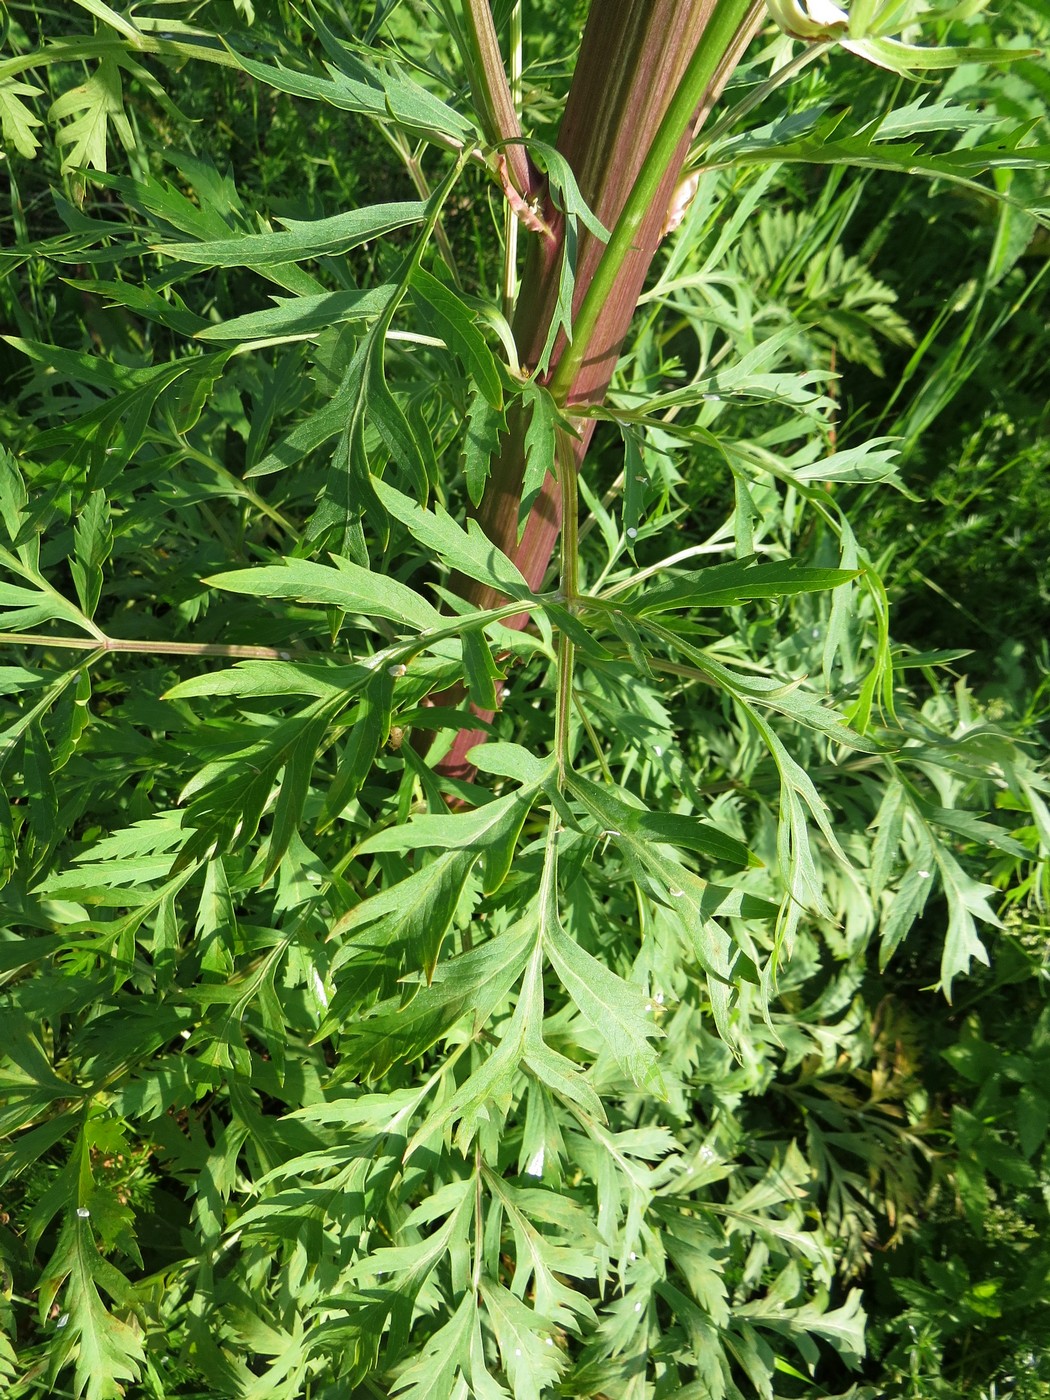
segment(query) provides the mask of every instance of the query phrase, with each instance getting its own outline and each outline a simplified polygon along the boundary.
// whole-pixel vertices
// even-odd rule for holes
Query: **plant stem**
[[[485,135],[491,144],[508,143],[503,147],[512,183],[520,195],[527,196],[532,192],[532,180],[527,154],[521,142],[522,132],[517,109],[503,62],[488,0],[462,0],[466,34],[470,48],[468,68],[476,108]]]
[[[751,41],[760,29],[768,14],[766,0],[755,0],[731,45],[725,50],[702,102],[697,110],[693,131],[694,138],[705,125],[708,117],[719,99],[726,84],[738,65]]]
[[[635,190],[644,165],[648,165],[645,217],[630,237],[622,230],[619,260],[601,303],[591,296],[590,310],[598,313],[586,336],[577,331],[578,347],[555,346],[554,363],[575,349],[576,368],[555,369],[567,399],[573,406],[602,403],[660,237],[661,228],[695,128],[696,107],[711,107],[731,71],[728,56],[744,43],[737,20],[748,13],[748,0],[718,0],[717,42],[707,45],[709,82],[683,95],[683,77],[701,71],[690,64],[712,20],[712,0],[593,0],[556,146],[575,174],[583,198],[605,226],[616,231],[627,203],[637,212],[644,200]],[[548,474],[519,539],[518,524],[525,460],[526,416],[515,409],[501,451],[496,455],[477,518],[489,539],[513,559],[534,590],[541,589],[561,525],[560,483]],[[559,237],[530,239],[513,321],[521,366],[537,365],[558,297],[562,245],[560,215],[548,205],[544,217]],[[575,305],[577,322],[597,267],[609,253],[589,230],[583,230],[577,248]],[[486,737],[484,730],[462,730],[437,768],[451,777],[470,778],[475,770],[465,755]],[[665,117],[667,94],[678,114],[677,138],[654,185],[658,161],[650,155],[658,132],[668,141],[672,127]],[[580,420],[570,448],[578,471],[596,425],[594,418]],[[481,587],[461,580],[462,597],[484,608],[492,601]]]
[[[502,297],[502,309],[504,315],[509,321],[513,314],[518,288],[517,280],[518,216],[507,201],[504,211],[504,227],[505,231]],[[509,80],[511,100],[516,114],[520,113],[522,68],[522,35],[521,0],[515,0],[511,13],[510,28]]]
[[[725,52],[729,48],[748,12],[750,0],[719,0],[705,27],[693,55],[658,128],[573,322],[573,339],[562,355],[548,387],[557,401],[564,403],[589,352],[591,339],[603,308],[612,295],[624,263],[665,177],[667,170]]]
[[[481,1160],[480,1144],[475,1143],[474,1184],[475,1188],[474,1211],[474,1265],[472,1279],[472,1289],[476,1296],[479,1291],[482,1274],[484,1254],[483,1243],[483,1212]]]
[[[95,637],[66,637],[29,633],[0,633],[0,644],[36,646],[51,649],[68,649],[99,653],[132,653],[194,657],[205,656],[238,659],[289,660],[295,654],[292,650],[255,645],[192,643],[150,640],[134,640],[113,638],[100,634]]]
[[[571,768],[571,753],[570,748],[575,646],[565,633],[560,633],[558,643],[555,747],[557,760],[557,785],[559,791],[563,791]]]
[[[556,463],[562,510],[561,553],[561,590],[566,608],[574,611],[578,592],[578,495],[576,475],[576,463],[571,441],[563,431],[559,430],[556,437]],[[559,636],[555,742],[558,770],[558,788],[562,791],[571,765],[571,723],[575,645],[563,631]]]
[[[561,591],[567,606],[573,607],[579,595],[578,579],[578,508],[577,469],[572,441],[567,433],[560,429],[556,433],[555,457],[562,511],[561,552]]]

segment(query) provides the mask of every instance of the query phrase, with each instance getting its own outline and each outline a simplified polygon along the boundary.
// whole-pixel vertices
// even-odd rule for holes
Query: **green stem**
[[[604,781],[612,787],[614,779],[603,752],[601,743],[590,719],[585,705],[577,692],[573,697],[576,711],[591,743],[592,751],[602,773]]]
[[[578,496],[575,457],[567,434],[558,429],[555,452],[562,507],[561,552],[561,590],[566,608],[574,610],[578,594]],[[563,790],[570,767],[570,745],[575,645],[564,632],[559,635],[558,654],[558,682],[555,743],[558,769],[558,788]]]
[[[92,637],[76,637],[31,633],[0,633],[0,644],[21,645],[92,652],[100,656],[107,653],[134,653],[194,657],[212,657],[232,659],[287,660],[323,660],[328,653],[305,650],[302,646],[278,647],[242,644],[199,643],[113,638],[96,629]],[[515,601],[490,610],[467,614],[450,620],[448,625],[419,634],[410,641],[398,642],[367,658],[367,664],[377,668],[382,665],[407,663],[428,646],[515,616],[522,611],[522,602]],[[544,601],[537,597],[537,605]]]
[[[540,934],[545,934],[549,917],[557,914],[558,838],[560,826],[560,820],[557,808],[552,804],[549,810],[541,879],[537,902],[540,913]]]
[[[572,444],[567,433],[559,428],[556,439],[555,459],[562,506],[561,551],[561,590],[567,606],[572,607],[579,596],[578,577],[578,503],[577,470]]]
[[[29,633],[5,633],[0,636],[0,644],[38,646],[48,649],[69,649],[98,653],[134,653],[197,657],[205,656],[238,659],[289,660],[293,654],[289,650],[256,645],[185,643],[151,640],[128,640],[103,636],[78,638]]]
[[[588,353],[590,341],[603,307],[613,293],[619,274],[658,190],[668,166],[686,132],[726,49],[733,41],[750,7],[750,0],[719,0],[652,142],[573,323],[573,339],[562,355],[548,387],[558,402],[564,404]]]
[[[423,254],[438,225],[444,205],[458,181],[464,168],[472,157],[472,152],[464,148],[459,152],[453,167],[432,196],[429,207],[418,237],[408,257],[403,265],[403,271],[397,291],[388,305],[389,316],[385,313],[378,318],[377,324],[381,324],[386,316],[385,331],[393,317],[393,312],[407,291],[412,272],[420,265]]]
[[[571,768],[571,751],[570,746],[575,646],[565,633],[560,633],[558,645],[558,683],[556,703],[556,725],[555,742],[557,762],[557,784],[559,791],[563,791]]]
[[[481,1166],[482,1164],[480,1144],[475,1144],[475,1191],[474,1210],[475,1214],[474,1229],[474,1266],[472,1280],[472,1289],[476,1296],[480,1289],[483,1264],[483,1207]]]

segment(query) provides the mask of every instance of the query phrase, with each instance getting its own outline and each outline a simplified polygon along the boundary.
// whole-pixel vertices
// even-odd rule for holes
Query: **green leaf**
[[[742,843],[705,822],[690,816],[651,811],[623,790],[613,790],[574,776],[570,788],[602,824],[602,834],[620,840],[631,840],[639,847],[646,843],[675,846],[700,852],[721,863],[744,867],[762,863]]]
[[[622,520],[625,537],[628,542],[628,548],[632,553],[640,524],[649,478],[638,434],[625,425],[621,425],[625,454]]]
[[[473,749],[468,754],[469,761],[482,771],[496,775],[511,778],[525,786],[544,785],[553,774],[555,766],[552,759],[541,758],[522,745],[492,740]]]
[[[13,813],[6,790],[0,784],[0,890],[6,887],[15,869],[17,858],[17,849]],[[19,956],[19,948],[23,945],[27,955],[26,962],[31,961],[37,954],[32,951],[34,941],[18,939],[14,946],[7,942],[0,943],[0,971],[4,970],[5,959]]]
[[[744,1305],[736,1310],[736,1316],[791,1337],[804,1353],[810,1349],[809,1361],[811,1365],[817,1361],[816,1348],[804,1346],[808,1335],[815,1335],[828,1342],[848,1366],[855,1369],[860,1366],[865,1357],[864,1333],[866,1318],[862,1307],[863,1295],[860,1289],[851,1289],[845,1302],[838,1308],[826,1311],[827,1293],[822,1289],[814,1300],[796,1308],[785,1308],[774,1299],[767,1299]]]
[[[392,284],[383,284],[361,291],[333,292],[276,299],[273,307],[231,318],[195,331],[196,338],[205,341],[229,341],[244,342],[259,339],[271,340],[287,337],[315,336],[334,325],[372,320],[384,312],[396,289]]]
[[[595,1252],[601,1239],[589,1214],[574,1204],[570,1198],[548,1190],[517,1186],[482,1164],[483,1178],[493,1197],[503,1208],[514,1244],[515,1258],[512,1292],[522,1298],[528,1293],[538,1314],[554,1326],[568,1332],[578,1332],[581,1322],[593,1328],[597,1321],[592,1304],[582,1291],[567,1286],[565,1278],[593,1279],[596,1273]]]
[[[209,672],[178,683],[164,693],[165,700],[210,696],[309,696],[320,699],[332,698],[337,695],[349,696],[361,687],[372,674],[367,667],[354,665],[333,667],[309,666],[283,661],[248,661],[240,661],[228,670]]]
[[[275,874],[291,843],[298,835],[303,818],[303,809],[311,788],[317,752],[330,725],[330,716],[324,712],[306,725],[288,750],[274,811],[265,864],[261,879],[265,883]]]
[[[67,419],[58,419],[52,427],[36,435],[33,450],[46,456],[58,452],[69,466],[92,464],[91,483],[104,487],[117,475],[139,446],[148,429],[151,414],[159,403],[169,409],[180,430],[192,428],[202,405],[201,397],[214,384],[230,356],[228,351],[186,357],[147,368],[130,370],[98,357],[63,350],[57,347],[7,336],[9,343],[46,367],[48,374],[61,373],[77,384],[86,384],[107,392],[101,405]]]
[[[355,353],[333,404],[315,419],[325,427],[320,439],[330,436],[329,423],[342,428],[342,435],[310,528],[311,539],[326,540],[334,531],[339,548],[350,552],[359,565],[367,560],[361,520],[370,516],[385,541],[388,522],[378,499],[366,439],[366,425],[374,425],[399,469],[407,473],[417,497],[425,504],[437,463],[425,432],[418,437],[387,386],[385,368],[385,336],[404,288],[402,283]],[[267,459],[257,470],[270,470]]]
[[[385,509],[408,529],[414,540],[425,548],[433,550],[448,566],[514,600],[532,600],[534,595],[518,569],[485,535],[475,520],[469,520],[465,531],[439,504],[430,512],[381,480],[375,483],[376,492]]]
[[[43,126],[42,122],[21,99],[27,97],[32,98],[42,96],[43,90],[28,84],[19,82],[11,78],[1,78],[0,83],[0,129],[5,145],[13,146],[19,154],[28,159],[33,158],[40,146],[40,142],[34,133],[33,128]]]
[[[382,851],[407,852],[417,849],[471,850],[484,856],[484,893],[491,894],[500,887],[509,871],[521,830],[539,791],[539,782],[486,803],[472,811],[414,817],[407,823],[389,828],[366,839],[357,849],[360,854]],[[549,770],[545,769],[542,776],[547,777]]]
[[[895,950],[923,912],[933,886],[934,857],[932,843],[923,840],[916,855],[910,862],[889,902],[889,907],[881,922],[880,968],[885,969]]]
[[[900,447],[891,445],[894,439],[875,438],[857,446],[822,456],[807,466],[793,467],[790,474],[798,481],[808,483],[816,481],[857,482],[888,482],[903,491],[905,486],[898,476],[895,460],[900,454]]]
[[[816,120],[808,113],[796,124],[813,128],[803,134],[784,136],[786,130],[779,122],[737,137],[718,147],[714,162],[717,166],[770,161],[811,163],[823,165],[846,165],[949,180],[989,199],[1015,202],[1010,195],[982,182],[980,178],[988,170],[1045,168],[1049,153],[1045,147],[1019,144],[1024,131],[1016,131],[1014,143],[964,144],[951,151],[925,151],[919,142],[885,140],[893,127],[867,122],[852,131],[839,131],[848,114],[841,112]]]
[[[431,1337],[420,1355],[397,1379],[391,1393],[403,1400],[452,1400],[456,1376],[468,1366],[470,1337],[474,1321],[474,1295],[468,1292],[462,1298],[451,1318]]]
[[[113,539],[108,500],[104,492],[95,490],[90,496],[78,516],[74,535],[75,557],[70,566],[81,607],[88,618],[92,616],[98,603],[102,584],[102,567],[112,551]]]
[[[499,448],[500,435],[508,428],[503,412],[494,409],[479,388],[475,386],[472,390],[465,428],[464,447],[464,476],[469,498],[475,507],[479,505],[490,473],[493,459]]]
[[[1030,854],[1029,849],[993,822],[982,820],[976,813],[936,806],[917,798],[913,800],[913,809],[929,824],[940,827],[959,835],[980,846],[987,846],[1024,859]]]
[[[703,881],[664,846],[639,835],[634,810],[605,789],[573,774],[568,780],[568,788],[600,822],[602,830],[622,851],[632,875],[641,888],[666,904],[681,921],[694,953],[707,975],[713,1012],[720,1034],[728,1041],[732,1040],[727,991],[732,969],[732,941],[714,917],[720,913],[730,914],[740,909],[740,895]],[[776,908],[757,901],[751,913],[766,918]]]
[[[540,1400],[557,1381],[567,1362],[559,1347],[553,1344],[550,1324],[507,1289],[483,1276],[481,1282],[481,1293],[487,1316],[497,1340],[504,1371],[510,1383],[515,1400]]]
[[[470,700],[478,710],[492,712],[499,708],[500,697],[494,682],[504,679],[505,671],[501,671],[494,659],[489,645],[481,630],[464,631],[462,638],[464,673]]]
[[[137,47],[142,42],[143,34],[131,21],[116,11],[102,0],[74,0],[75,3],[99,20],[113,28],[133,45]]]
[[[558,206],[572,222],[578,219],[597,239],[606,244],[612,235],[589,207],[583,197],[570,164],[558,149],[545,143],[533,140],[529,144],[529,149],[547,173],[551,189],[555,195]]]
[[[154,251],[174,259],[210,267],[264,267],[343,253],[393,230],[425,219],[427,208],[424,202],[404,202],[376,205],[312,221],[281,219],[286,231],[255,234],[193,243],[164,243],[156,245]]]
[[[790,561],[764,563],[742,560],[691,571],[685,571],[647,588],[631,609],[641,615],[684,607],[730,607],[758,599],[787,597],[801,593],[828,590],[839,586],[856,577],[859,571],[806,566]]]
[[[347,1022],[336,1016],[333,1000],[333,1020],[319,1033],[319,1037],[340,1027],[343,1031],[342,1046],[348,1063],[370,1078],[377,1078],[397,1063],[408,1063],[433,1045],[464,1018],[469,1018],[473,1035],[484,1026],[495,1009],[518,982],[535,942],[535,929],[528,924],[499,935],[471,951],[438,964],[431,985],[420,987],[405,1006],[403,998],[391,998]],[[471,853],[451,853],[438,859],[455,872],[474,859]],[[453,891],[449,888],[443,908],[448,910]]]
[[[40,588],[28,588],[0,582],[0,630],[29,630],[46,621],[59,620],[71,623],[81,631],[86,629],[85,621],[77,608],[41,582]]]
[[[648,1041],[662,1034],[651,1014],[645,1011],[646,997],[640,988],[630,986],[566,935],[557,921],[551,921],[545,933],[545,947],[552,964],[570,997],[591,1026],[597,1031],[624,1072],[640,1086],[656,1091],[656,1069],[658,1054]]]
[[[746,1321],[741,1321],[723,1338],[726,1351],[737,1361],[757,1395],[763,1400],[774,1400],[772,1382],[776,1367],[774,1352]]]
[[[98,1291],[99,1284],[124,1309],[133,1303],[131,1288],[116,1268],[99,1254],[93,1238],[89,1207],[69,1211],[53,1255],[40,1280],[40,1309],[44,1320],[61,1290],[60,1314],[61,1336],[52,1355],[52,1379],[66,1361],[75,1358],[76,1393],[86,1395],[88,1400],[114,1400],[125,1393],[122,1381],[137,1382],[145,1356],[138,1330],[113,1315],[105,1306]]]
[[[395,682],[397,678],[389,669],[374,676],[363,688],[351,731],[339,759],[336,775],[326,796],[322,813],[317,824],[318,833],[327,830],[362,787],[380,749],[389,736]]]
[[[455,1124],[454,1141],[459,1150],[466,1155],[483,1125],[490,1131],[505,1124],[515,1097],[515,1088],[527,1039],[538,1036],[543,1017],[542,952],[537,938],[534,942],[512,1016],[500,1029],[498,1046],[483,1056],[480,1064],[442,1105],[427,1115],[405,1149],[406,1159],[424,1144],[447,1134]]]
[[[362,113],[383,122],[392,122],[400,128],[425,139],[442,139],[447,144],[476,140],[476,132],[471,122],[425,89],[394,70],[388,72],[366,65],[341,48],[338,57],[338,70],[330,67],[328,78],[323,78],[253,61],[239,54],[234,55],[236,63],[247,73],[269,86],[302,98],[318,100],[338,109]]]
[[[48,865],[49,858],[61,835],[58,823],[59,800],[53,773],[53,757],[50,746],[39,723],[32,723],[28,730],[25,742],[24,775],[29,812],[26,853],[35,874],[43,874]]]
[[[543,1041],[533,1037],[525,1044],[522,1063],[536,1081],[529,1091],[545,1092],[575,1106],[590,1119],[599,1124],[606,1122],[606,1114],[601,1100],[588,1080],[573,1061],[553,1050]],[[536,1166],[542,1167],[545,1154],[545,1147]],[[526,1169],[530,1159],[535,1161],[533,1153],[526,1153]],[[531,1175],[543,1175],[542,1171],[532,1170]],[[528,1140],[527,1131],[523,1141],[523,1151]]]
[[[384,339],[376,329],[368,340],[369,366],[365,381],[366,387],[365,411],[369,422],[377,429],[389,453],[390,459],[406,477],[421,505],[425,504],[438,474],[432,446],[424,424],[418,434],[388,387],[384,364]]]
[[[82,84],[67,91],[52,104],[49,113],[50,121],[61,124],[56,139],[58,146],[70,146],[62,161],[61,172],[65,174],[73,170],[90,167],[103,172],[107,169],[107,139],[111,122],[126,149],[132,149],[135,143],[132,130],[124,111],[120,65],[113,56],[102,59],[94,73]]]
[[[427,602],[404,584],[337,558],[335,568],[304,560],[288,559],[281,564],[222,573],[203,580],[210,586],[258,598],[288,598],[307,603],[334,606],[346,612],[384,618],[410,630],[423,631],[442,626],[442,616]]]
[[[986,949],[977,934],[976,919],[999,928],[1002,923],[987,901],[999,893],[994,886],[977,881],[967,874],[945,847],[934,845],[934,857],[948,904],[949,919],[941,963],[941,984],[946,996],[950,1001],[952,982],[956,976],[968,974],[973,958],[988,966],[990,959]]]
[[[260,738],[206,765],[183,787],[182,800],[190,805],[183,824],[191,831],[177,859],[177,868],[215,854],[240,849],[252,841],[272,797],[272,788],[280,769],[285,766],[306,732],[317,740],[345,704],[345,697],[338,693],[333,697],[315,701],[304,709],[263,729]],[[300,749],[300,762],[307,762],[304,751]]]
[[[461,358],[476,386],[494,411],[500,411],[503,406],[503,390],[496,361],[476,326],[471,312],[457,295],[421,267],[416,267],[412,274],[410,287],[413,297],[424,305],[437,327],[437,333]]]
[[[1018,1096],[1016,1110],[1019,1143],[1026,1158],[1032,1158],[1045,1141],[1050,1123],[1050,1101],[1037,1087],[1026,1084],[1021,1087]]]
[[[378,894],[374,894],[343,916],[332,927],[329,938],[342,944],[332,964],[333,971],[347,961],[357,958],[362,950],[381,952],[385,963],[393,959],[398,975],[405,970],[422,971],[429,986],[432,981],[440,949],[458,907],[466,879],[477,859],[477,851],[454,849]]]
[[[523,403],[529,410],[528,426],[525,435],[525,470],[518,516],[518,539],[520,543],[529,512],[543,486],[548,475],[555,472],[556,429],[560,417],[551,395],[540,385],[528,380],[523,389]]]

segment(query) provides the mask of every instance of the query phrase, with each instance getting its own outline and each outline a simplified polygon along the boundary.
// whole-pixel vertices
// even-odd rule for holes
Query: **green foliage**
[[[738,1396],[1046,1394],[1046,1097],[1047,685],[1030,654],[1045,589],[1045,445],[1031,408],[1045,377],[1046,219],[1041,10],[991,26],[977,6],[910,14],[861,5],[799,49],[800,6],[759,36],[693,155],[696,197],[656,264],[605,403],[569,409],[522,369],[500,295],[502,204],[448,19],[413,3],[140,5],[129,15],[83,0],[78,7],[9,6],[0,105],[11,204],[5,212],[0,480],[0,875],[1,1378],[10,1396],[349,1396],[734,1400]],[[561,472],[569,544],[556,581],[534,587],[473,519],[503,442],[523,436],[523,523],[549,472]],[[606,237],[549,138],[579,14],[539,5],[526,15],[522,111],[562,218]],[[917,577],[948,591],[1000,654],[998,671],[943,612],[934,625]],[[460,730],[482,733],[471,781],[441,767]],[[907,76],[955,46],[966,60],[915,97]],[[565,443],[598,419],[576,504]],[[558,263],[555,325],[572,331],[573,258]],[[485,607],[462,601],[464,579],[492,592]],[[891,641],[891,597],[911,644]]]

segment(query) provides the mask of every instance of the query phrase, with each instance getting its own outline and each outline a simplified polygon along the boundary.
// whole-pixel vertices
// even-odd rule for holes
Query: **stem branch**
[[[93,637],[68,637],[29,633],[0,633],[0,644],[39,646],[46,648],[69,649],[99,653],[132,653],[194,657],[206,656],[237,659],[288,660],[295,654],[290,649],[253,645],[206,643],[184,643],[154,640],[136,640],[113,638],[101,634]]]

